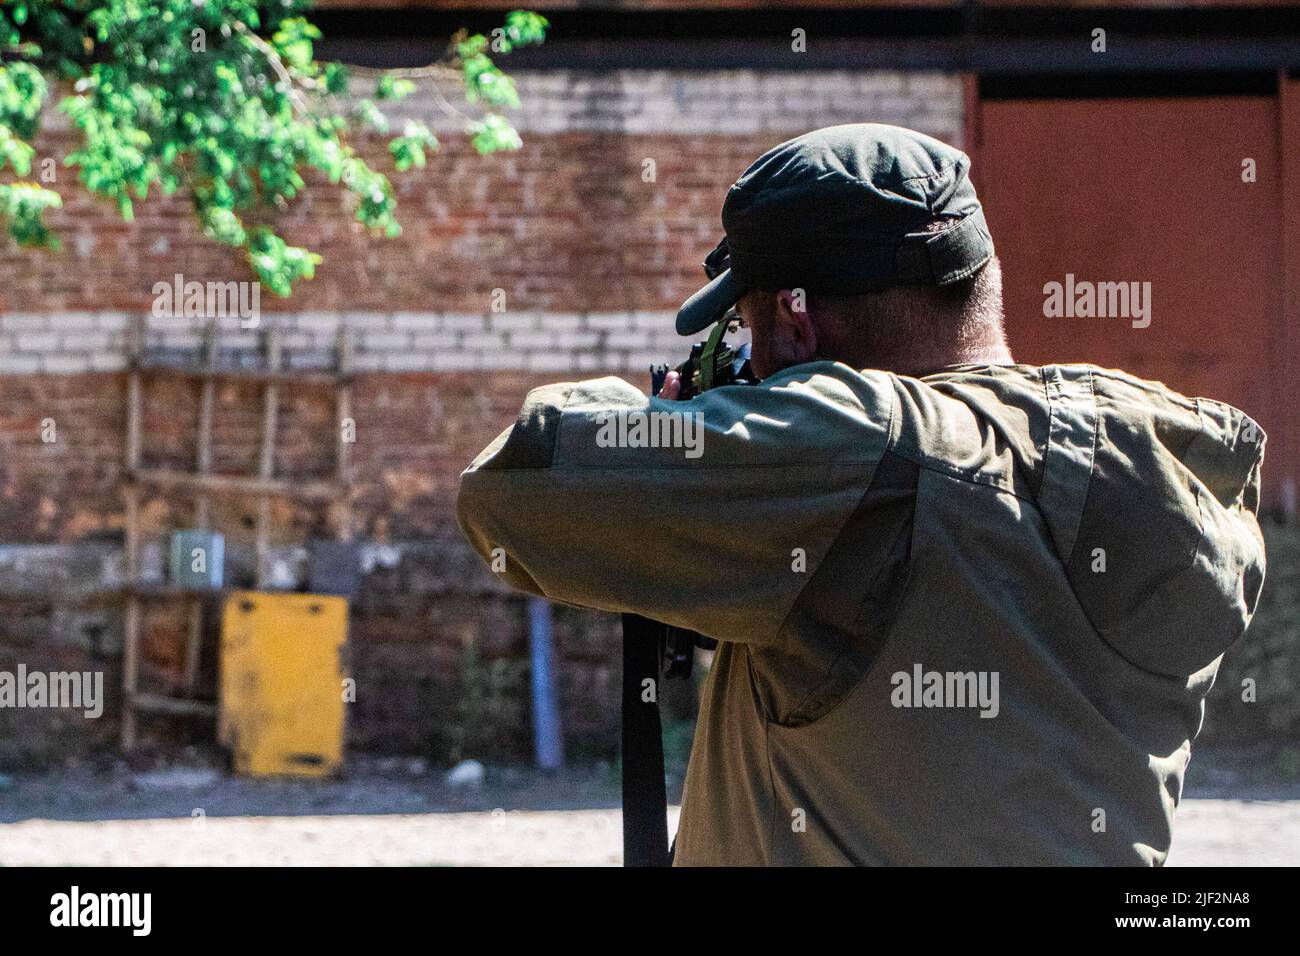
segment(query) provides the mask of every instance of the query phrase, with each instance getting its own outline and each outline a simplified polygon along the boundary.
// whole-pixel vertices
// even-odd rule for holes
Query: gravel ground
[[[512,768],[491,768],[481,787],[451,788],[419,761],[365,763],[342,780],[318,783],[240,780],[200,767],[134,773],[125,767],[11,776],[0,791],[0,865],[618,865],[621,860],[617,778],[607,765],[547,776]],[[1199,792],[1188,792],[1178,813],[1170,865],[1297,865],[1300,861],[1300,786],[1244,784],[1223,772],[1209,776]]]
[[[81,821],[30,820],[0,826],[0,865],[163,866],[181,865],[366,866],[452,865],[523,866],[577,865],[616,866],[621,862],[619,810],[509,811],[461,813]],[[1169,861],[1171,866],[1239,866],[1296,865],[1300,860],[1300,801],[1188,800],[1179,813],[1176,842]],[[677,807],[673,807],[672,826],[676,826]]]

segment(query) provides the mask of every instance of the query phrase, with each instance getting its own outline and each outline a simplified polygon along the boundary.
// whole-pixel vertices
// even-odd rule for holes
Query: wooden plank
[[[200,474],[209,474],[212,468],[212,437],[216,382],[210,373],[216,368],[218,327],[215,319],[209,319],[204,330],[203,353],[203,367],[205,374],[201,381],[198,433],[196,440],[196,471]],[[196,691],[199,674],[203,632],[204,608],[201,602],[188,602],[186,639],[182,668],[181,685],[186,695],[192,697]],[[195,499],[195,525],[201,529],[208,529],[210,522],[210,501],[208,493],[200,492]]]
[[[286,370],[272,371],[264,369],[232,369],[216,368],[208,369],[163,362],[141,362],[138,367],[143,374],[153,377],[165,377],[198,380],[227,381],[252,384],[284,384],[320,387],[336,387],[343,378],[338,373],[326,371],[298,371]]]
[[[140,468],[127,478],[138,483],[167,488],[201,490],[216,494],[295,498],[307,500],[328,501],[339,498],[346,491],[335,481],[318,481],[291,482],[283,480],[219,474],[201,475],[164,469]]]
[[[127,428],[125,456],[126,467],[129,471],[139,468],[141,453],[142,403],[142,385],[141,376],[137,366],[139,356],[143,348],[145,331],[143,317],[137,315],[128,330],[128,346],[131,362],[131,370],[128,375]]]
[[[137,597],[128,597],[125,610],[123,644],[122,687],[124,705],[120,733],[121,749],[128,751],[135,747],[137,736],[136,715],[133,705],[138,679],[140,637],[142,626],[142,608]],[[141,315],[134,318],[128,331],[128,348],[132,364],[128,377],[126,455],[125,467],[128,474],[138,470],[141,456],[142,400],[142,384],[140,374],[135,365],[143,348],[145,331],[144,319]],[[127,582],[134,585],[139,576],[139,488],[129,484],[124,488],[125,510],[125,574]]]
[[[131,702],[136,692],[138,679],[140,637],[142,626],[142,608],[139,597],[132,594],[127,597],[124,615],[122,678],[123,710],[120,737],[122,749],[129,752],[135,746],[137,735],[135,715]],[[138,491],[128,486],[126,490],[127,514],[126,518],[128,529],[134,527],[138,521]],[[135,562],[132,557],[135,548],[129,543],[136,536],[128,530],[127,565],[127,573],[132,576],[136,573]]]
[[[128,583],[117,587],[104,587],[80,592],[74,595],[60,595],[57,601],[67,604],[89,603],[99,604],[125,601],[134,598],[144,601],[162,601],[188,599],[193,600],[207,600],[216,599],[227,593],[227,589],[178,587],[174,585],[163,583],[144,583],[132,585]]]
[[[217,708],[214,703],[190,699],[169,697],[165,695],[138,693],[131,698],[133,709],[140,711],[181,715],[216,716]]]
[[[215,395],[215,382],[209,373],[202,379],[200,402],[198,435],[196,441],[196,471],[200,474],[209,474],[212,469],[212,436]],[[204,371],[210,373],[215,368],[217,349],[217,328],[215,320],[209,320],[204,332]],[[207,529],[209,517],[209,502],[206,495],[200,494],[196,501],[196,523],[199,528]]]
[[[264,481],[272,481],[274,470],[274,458],[278,420],[278,408],[279,388],[276,383],[269,381],[263,385],[263,410],[259,472],[259,478]],[[256,580],[258,590],[264,590],[267,586],[270,574],[270,539],[271,497],[264,496],[259,500],[256,533]],[[265,332],[266,366],[269,371],[279,371],[281,364],[281,348],[278,328],[272,324]]]
[[[351,484],[352,446],[355,440],[355,425],[352,412],[352,394],[349,376],[352,362],[352,342],[349,330],[340,326],[336,348],[338,370],[340,374],[340,383],[336,391],[337,429],[336,475],[339,483],[347,490],[339,505],[337,536],[342,541],[350,540],[352,535],[352,504],[350,490]]]

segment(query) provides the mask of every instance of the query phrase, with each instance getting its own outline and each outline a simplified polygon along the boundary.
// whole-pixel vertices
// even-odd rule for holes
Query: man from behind
[[[483,557],[504,552],[506,581],[519,589],[577,606],[641,615],[717,638],[687,777],[674,861],[678,865],[865,864],[1163,864],[1191,748],[1222,653],[1247,627],[1262,585],[1265,554],[1256,521],[1264,434],[1238,409],[1094,365],[1015,365],[1004,333],[999,263],[961,151],[901,127],[862,123],[819,130],[772,148],[731,187],[723,207],[724,239],[710,259],[716,277],[682,306],[677,325],[684,336],[737,317],[751,329],[754,385],[725,385],[677,402],[684,382],[674,372],[653,399],[616,377],[547,386],[530,392],[517,419],[464,472],[458,505],[461,527]],[[611,425],[658,413],[684,417],[701,431],[687,449],[668,442],[610,441]]]

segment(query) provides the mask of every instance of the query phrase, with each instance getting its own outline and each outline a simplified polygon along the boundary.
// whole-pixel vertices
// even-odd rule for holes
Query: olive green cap
[[[970,160],[965,153],[936,139],[905,128],[880,124],[850,124],[819,129],[781,144],[758,158],[730,188],[721,213],[725,236],[704,264],[711,281],[687,300],[677,315],[677,333],[692,336],[722,318],[748,288],[797,288],[830,295],[852,295],[907,284],[946,285],[971,276],[993,256],[993,244],[969,174]],[[952,227],[939,232],[921,231],[936,219],[952,219]]]

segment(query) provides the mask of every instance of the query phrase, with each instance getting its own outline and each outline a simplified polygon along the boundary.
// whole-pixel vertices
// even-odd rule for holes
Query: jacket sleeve
[[[894,390],[884,373],[859,373],[837,363],[817,362],[791,368],[755,386],[725,386],[682,403],[649,398],[618,377],[551,385],[530,391],[516,422],[487,447],[462,475],[458,504],[459,525],[479,555],[513,587],[563,603],[615,612],[632,612],[724,640],[765,643],[774,639],[801,589],[864,494],[888,441]]]

